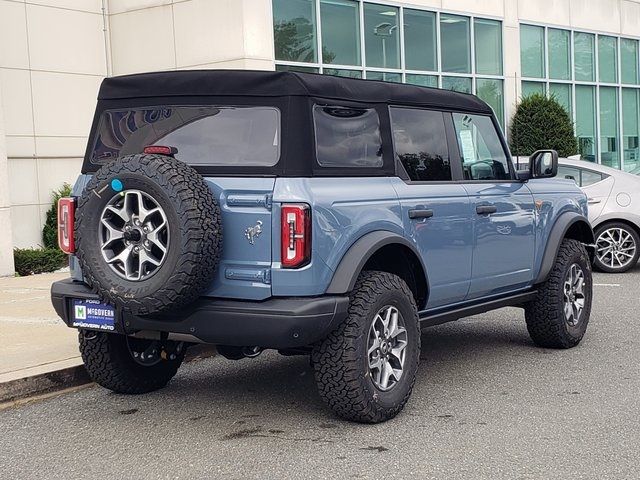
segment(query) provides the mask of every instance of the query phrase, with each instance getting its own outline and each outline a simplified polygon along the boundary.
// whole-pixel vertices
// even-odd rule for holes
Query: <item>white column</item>
[[[2,93],[0,90],[0,276],[9,276],[14,274],[13,247],[12,241],[11,216],[9,194],[8,164],[6,147],[4,118],[2,108]]]

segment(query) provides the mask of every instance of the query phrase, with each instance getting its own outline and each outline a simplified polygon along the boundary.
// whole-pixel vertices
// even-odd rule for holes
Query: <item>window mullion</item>
[[[361,63],[363,70],[363,79],[367,79],[366,64],[366,56],[365,39],[365,35],[364,28],[365,30],[364,7],[364,2],[361,0],[359,0],[359,18],[360,26],[359,24],[360,32],[360,43]]]

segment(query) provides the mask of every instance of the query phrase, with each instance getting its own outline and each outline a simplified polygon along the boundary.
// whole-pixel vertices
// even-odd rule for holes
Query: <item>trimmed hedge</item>
[[[573,122],[564,107],[558,102],[554,96],[549,97],[536,93],[522,99],[518,105],[510,127],[510,147],[513,155],[522,156],[529,156],[539,149],[553,149],[557,151],[560,157],[567,157],[578,154],[578,143],[574,131]]]
[[[68,263],[67,255],[57,248],[29,249],[18,249],[17,247],[14,251],[14,260],[16,273],[22,276],[56,271],[64,266]]]
[[[45,224],[42,231],[43,245],[45,249],[58,249],[57,230],[58,221],[57,216],[57,203],[60,198],[71,196],[71,186],[66,183],[58,190],[52,192],[52,204],[49,210],[47,211]]]

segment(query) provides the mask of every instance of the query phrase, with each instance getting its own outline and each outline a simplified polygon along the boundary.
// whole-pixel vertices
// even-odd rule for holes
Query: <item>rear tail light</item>
[[[157,154],[169,156],[173,157],[178,151],[176,147],[168,146],[155,145],[152,145],[144,147],[143,152],[145,154]]]
[[[60,248],[64,253],[69,254],[75,253],[74,231],[75,199],[76,198],[70,197],[59,198],[58,205],[58,243]]]
[[[283,268],[298,268],[308,264],[311,258],[311,211],[309,205],[303,204],[284,204],[281,209],[281,263]]]

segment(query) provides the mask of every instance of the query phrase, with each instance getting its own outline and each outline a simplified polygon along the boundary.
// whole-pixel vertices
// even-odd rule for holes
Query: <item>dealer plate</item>
[[[73,299],[71,304],[72,310],[72,326],[78,328],[113,331],[115,328],[115,310],[113,306],[102,303],[98,300],[84,299]]]

